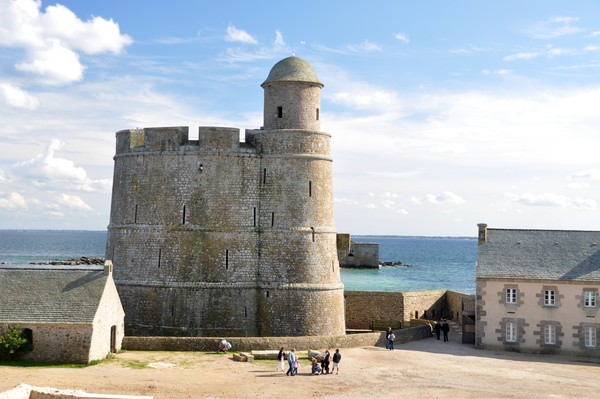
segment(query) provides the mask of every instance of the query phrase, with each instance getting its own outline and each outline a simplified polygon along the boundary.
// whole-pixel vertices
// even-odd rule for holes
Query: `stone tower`
[[[323,86],[312,67],[300,57],[288,57],[274,66],[262,86],[264,90],[264,127],[245,131],[245,142],[239,143],[239,129],[216,127],[200,127],[198,141],[189,140],[187,127],[133,129],[117,132],[112,202],[106,257],[113,260],[114,276],[126,315],[127,335],[243,336],[343,335],[345,329],[343,287],[340,278],[333,213],[332,172],[329,134],[320,131],[320,91]]]

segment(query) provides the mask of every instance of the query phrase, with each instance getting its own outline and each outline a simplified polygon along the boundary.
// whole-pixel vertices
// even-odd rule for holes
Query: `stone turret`
[[[279,61],[271,70],[265,82],[261,85],[264,90],[264,129],[302,129],[320,131],[320,90],[324,86],[318,79],[314,70],[309,63],[298,57],[292,56]]]
[[[323,86],[310,65],[299,57],[289,57],[276,64],[263,84],[265,100],[264,127],[245,131],[245,143],[239,143],[238,129],[219,127],[200,127],[198,141],[189,140],[187,127],[133,129],[118,132],[113,183],[113,191],[106,257],[114,262],[114,277],[126,314],[127,335],[231,336],[342,335],[345,329],[343,287],[340,278],[333,213],[331,136],[319,130],[320,91]]]

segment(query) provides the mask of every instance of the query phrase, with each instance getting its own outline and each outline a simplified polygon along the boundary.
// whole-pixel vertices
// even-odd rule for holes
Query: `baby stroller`
[[[217,351],[218,353],[222,352],[225,353],[233,346],[226,340],[224,339],[219,342],[219,346]]]

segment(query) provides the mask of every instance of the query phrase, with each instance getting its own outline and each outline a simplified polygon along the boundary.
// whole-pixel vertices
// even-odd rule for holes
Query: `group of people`
[[[311,359],[311,374],[315,375],[324,374],[330,374],[330,363],[332,363],[331,374],[335,371],[339,375],[339,364],[341,360],[341,354],[338,348],[331,357],[330,351],[326,349],[320,360],[316,357]],[[298,359],[295,353],[295,349],[292,349],[286,354],[282,346],[277,356],[278,364],[277,371],[284,371],[284,361],[286,357],[289,365],[288,371],[286,373],[287,376],[295,376],[297,373],[299,365]]]
[[[440,325],[440,322],[436,322],[434,326],[434,331],[438,340],[440,340],[440,336],[442,332],[443,334],[443,341],[446,342],[448,341],[448,333],[450,329],[449,325],[445,319],[444,319]]]

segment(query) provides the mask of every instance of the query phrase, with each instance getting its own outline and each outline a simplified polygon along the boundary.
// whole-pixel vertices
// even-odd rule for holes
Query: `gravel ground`
[[[310,376],[309,359],[302,358],[298,376],[290,377],[276,370],[277,361],[268,360],[244,363],[232,361],[232,353],[224,354],[197,352],[122,352],[97,365],[81,368],[22,367],[0,366],[0,393],[24,383],[35,386],[83,390],[94,393],[150,395],[157,399],[202,398],[321,398],[405,398],[412,397],[445,398],[600,398],[600,362],[568,357],[484,351],[459,343],[460,336],[453,334],[448,344],[433,338],[396,346],[393,352],[377,347],[341,349],[342,357],[339,375]],[[297,351],[302,356],[306,356],[306,351]]]

